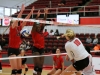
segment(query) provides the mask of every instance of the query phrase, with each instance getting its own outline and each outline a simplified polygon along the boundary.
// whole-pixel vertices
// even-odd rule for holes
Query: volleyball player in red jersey
[[[33,50],[33,55],[42,55],[44,52],[44,44],[45,46],[44,37],[45,37],[43,33],[43,31],[45,24],[40,24],[34,23],[31,33],[32,35],[32,39],[34,43],[33,42],[33,47],[32,52]],[[34,67],[33,75],[41,75],[44,61],[44,57],[35,57],[34,59],[33,57]],[[47,16],[48,10],[48,9],[45,9],[44,12],[44,19],[45,21]],[[41,10],[39,10],[36,18],[37,20],[40,15],[40,11]]]
[[[20,47],[21,39],[20,35],[22,35],[20,33],[21,29],[25,26],[27,22],[25,21],[23,21],[18,27],[18,20],[15,21],[11,21],[10,23],[10,27],[9,30],[10,28],[9,35],[9,46],[8,53],[9,59],[11,57],[15,57],[20,56],[19,45]],[[10,61],[11,68],[12,70],[11,75],[21,75],[22,69],[22,65],[21,58],[17,58],[19,59],[12,59],[8,60]],[[21,10],[17,17],[18,18],[20,18],[25,8],[24,5],[22,5]],[[25,19],[29,19],[32,14],[32,13],[34,9],[34,6],[31,10],[31,12],[27,15]]]
[[[64,69],[64,61],[62,56],[60,55],[57,55],[53,56],[53,69],[46,75],[60,75],[61,73]],[[60,54],[60,49],[58,47],[56,50],[56,54]]]

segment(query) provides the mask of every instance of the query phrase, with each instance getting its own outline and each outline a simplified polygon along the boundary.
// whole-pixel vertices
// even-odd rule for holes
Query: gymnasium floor
[[[4,72],[0,73],[0,75],[12,75],[10,73],[11,69],[7,67],[3,67],[3,71]],[[50,71],[45,69],[44,69],[42,73],[42,75],[48,75],[46,74]],[[32,69],[28,69],[30,70],[27,72],[27,75],[32,75]],[[100,74],[96,74],[96,75],[100,75]],[[24,69],[23,70],[24,72]],[[22,75],[23,75],[23,74],[22,73]]]
[[[0,73],[0,75],[12,75],[10,73],[11,69],[6,67],[4,69],[3,67],[3,71],[4,72]],[[50,71],[48,70],[43,70],[43,71],[42,75],[48,75],[46,74]],[[27,72],[27,75],[32,75],[32,69],[28,69],[30,70]],[[24,73],[24,68],[23,71]],[[23,73],[22,75],[24,75]]]

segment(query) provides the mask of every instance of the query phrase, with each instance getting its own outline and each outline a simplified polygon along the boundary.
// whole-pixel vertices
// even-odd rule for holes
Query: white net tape
[[[35,22],[47,24],[60,25],[68,25],[66,26],[72,25],[77,26],[77,24],[73,24],[63,23],[51,21],[42,20],[30,19],[17,18],[13,17],[6,16],[0,15],[0,19],[9,18],[7,19],[16,20],[22,21]]]
[[[42,55],[38,55],[28,56],[24,56],[14,57],[10,57],[0,58],[0,60],[5,60],[12,59],[25,58],[29,58],[40,57],[44,57],[57,55],[66,55],[68,53],[61,53],[59,54],[54,54]],[[100,51],[90,51],[93,52],[100,52]]]

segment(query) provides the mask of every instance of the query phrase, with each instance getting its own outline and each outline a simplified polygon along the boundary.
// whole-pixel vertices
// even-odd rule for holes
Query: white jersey
[[[82,43],[78,38],[74,38],[72,41],[68,41],[65,45],[65,49],[67,52],[68,57],[69,55],[70,60],[74,59],[76,61],[81,60],[89,56],[89,54],[86,50]]]

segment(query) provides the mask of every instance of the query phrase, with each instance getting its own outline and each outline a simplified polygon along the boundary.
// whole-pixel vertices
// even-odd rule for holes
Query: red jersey
[[[20,32],[22,28],[23,27],[19,26],[14,28],[11,27],[13,26],[10,26],[9,39],[9,47],[14,48],[19,48],[21,41],[20,36]]]
[[[45,37],[49,35],[49,33],[48,32],[44,32],[44,35]]]
[[[33,46],[34,46],[41,49],[42,48],[44,48],[45,43],[44,38],[45,40],[44,35],[43,33],[35,32],[31,32],[32,36],[32,39],[34,43],[33,42]]]
[[[57,57],[56,54],[54,57],[53,55],[53,60],[56,65],[56,68],[62,68],[63,58],[62,56]]]

